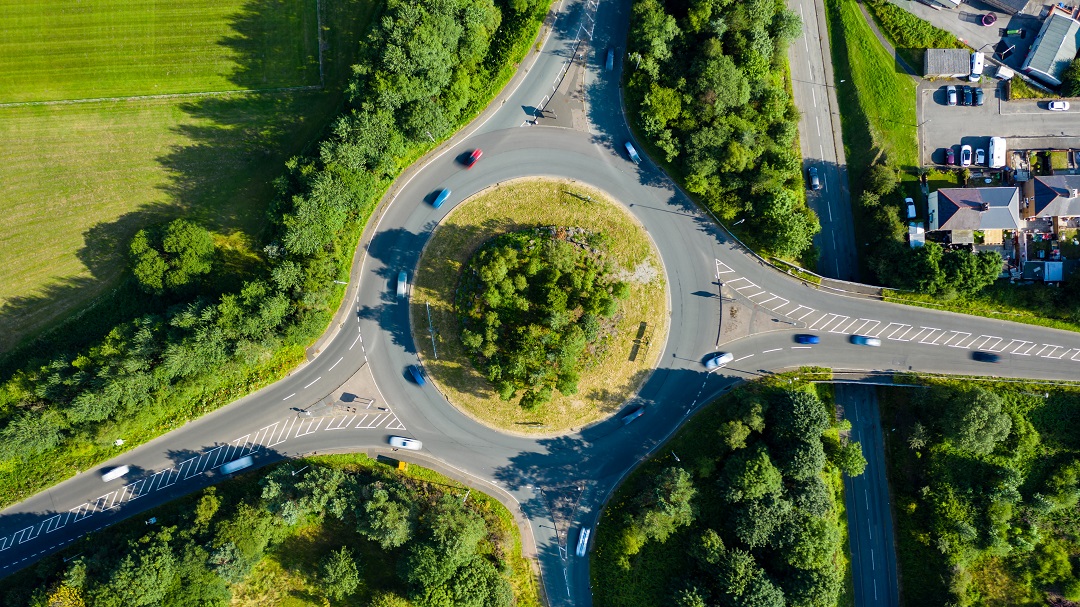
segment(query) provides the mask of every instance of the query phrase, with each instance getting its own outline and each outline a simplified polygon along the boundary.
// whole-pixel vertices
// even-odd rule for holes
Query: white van
[[[122,477],[127,474],[130,470],[129,466],[125,465],[110,469],[106,472],[102,473],[102,479],[105,483]]]
[[[999,137],[991,137],[989,145],[988,156],[987,160],[989,168],[1001,168],[1005,166],[1006,162],[1006,142],[1005,138]]]
[[[984,54],[980,52],[973,52],[971,56],[971,71],[968,79],[972,82],[978,82],[983,74],[984,64]]]
[[[245,456],[225,464],[221,466],[222,473],[229,474],[249,467],[253,465],[253,458],[250,456]]]

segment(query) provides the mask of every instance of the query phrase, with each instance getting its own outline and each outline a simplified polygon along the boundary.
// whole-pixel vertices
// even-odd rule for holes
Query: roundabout
[[[98,475],[87,471],[5,510],[0,525],[0,574],[9,574],[67,546],[82,535],[222,479],[216,468],[237,453],[252,455],[256,466],[316,452],[363,452],[373,457],[390,455],[389,435],[422,441],[423,450],[392,455],[434,468],[496,496],[517,513],[528,555],[537,559],[548,605],[591,605],[589,557],[574,550],[580,531],[594,528],[605,500],[622,479],[703,406],[735,384],[810,365],[831,367],[835,373],[882,374],[918,372],[1056,380],[1075,379],[1080,362],[1080,336],[1066,332],[883,302],[794,280],[746,249],[645,158],[639,166],[626,157],[623,144],[631,138],[622,109],[618,70],[603,70],[602,48],[625,41],[630,2],[592,5],[572,1],[559,8],[557,27],[520,69],[518,77],[476,122],[404,174],[368,226],[342,309],[311,359],[282,381],[105,463],[104,467],[131,466],[130,484],[104,486]],[[574,419],[573,430],[553,436],[521,436],[490,427],[457,409],[431,383],[416,385],[407,370],[413,364],[434,368],[425,314],[397,295],[398,274],[421,268],[416,294],[427,288],[421,256],[433,236],[466,200],[515,180],[545,177],[618,200],[648,235],[662,264],[668,337],[652,339],[642,367],[650,370],[633,390],[635,402],[647,407],[639,422],[625,426],[611,414],[620,408],[614,400]],[[522,115],[545,105],[578,50],[580,32],[594,41],[581,79],[589,104],[567,124],[529,126]],[[715,351],[732,352],[732,360],[707,371],[702,362]],[[999,353],[1003,363],[989,366],[970,358],[973,350]],[[480,147],[485,155],[467,171],[456,159]],[[856,334],[880,339],[880,347],[861,347],[848,342]],[[437,210],[426,201],[441,188],[454,192]],[[340,404],[348,411],[336,416],[304,415],[321,406],[328,411]],[[793,336],[808,333],[821,336],[818,344],[798,344]],[[575,506],[567,513],[556,513],[567,495]]]
[[[518,179],[484,190],[455,207],[436,227],[419,260],[409,303],[413,340],[430,378],[449,402],[475,420],[508,433],[554,436],[594,423],[617,412],[632,396],[659,360],[659,345],[666,341],[668,296],[662,263],[652,243],[630,213],[599,190],[576,183],[550,179]],[[475,368],[461,342],[461,318],[454,305],[463,272],[474,252],[499,234],[560,225],[563,241],[574,242],[600,254],[613,279],[628,285],[628,297],[619,302],[618,312],[604,323],[599,339],[585,350],[580,382],[572,395],[555,391],[552,400],[534,408],[522,408],[520,393],[511,400],[502,400],[491,381]],[[594,244],[585,243],[590,237],[582,233],[593,235]],[[577,236],[565,232],[580,230]]]

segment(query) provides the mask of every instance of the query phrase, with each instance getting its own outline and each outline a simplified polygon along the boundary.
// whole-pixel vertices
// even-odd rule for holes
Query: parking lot
[[[918,91],[918,102],[920,161],[922,165],[945,165],[945,149],[952,147],[959,163],[961,145],[970,145],[973,150],[986,149],[992,136],[1006,137],[1008,149],[1080,149],[1080,104],[1075,103],[1066,112],[1053,112],[1046,109],[1047,101],[1021,100],[1004,102],[1004,91],[997,80],[984,78],[982,83],[974,84],[958,80],[921,81]],[[983,87],[984,106],[948,106],[946,87],[950,85],[958,86],[958,94],[964,84]]]

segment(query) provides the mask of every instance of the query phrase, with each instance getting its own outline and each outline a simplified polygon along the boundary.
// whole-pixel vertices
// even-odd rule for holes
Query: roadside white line
[[[332,365],[329,370],[332,371],[343,359],[343,357],[342,357]]]
[[[293,393],[291,394],[283,399],[283,400],[287,400],[293,397],[297,393]]]
[[[811,89],[813,105],[815,107],[817,107],[815,90],[812,87]]]
[[[355,338],[353,343],[349,346],[349,350],[351,350],[355,345],[360,338],[360,335],[358,335],[356,339]]]
[[[816,115],[815,117],[815,121],[817,132],[818,137],[822,136],[821,135],[820,123],[819,119]]]
[[[782,350],[784,348],[774,348],[776,349],[771,349],[763,351],[762,354],[778,351]]]
[[[867,522],[869,539],[873,542],[872,531],[872,527],[870,522],[868,518]]]
[[[321,376],[320,376],[304,387],[304,389],[308,388],[321,379]]]
[[[795,349],[810,349],[813,347],[809,346],[793,346],[790,348]]]

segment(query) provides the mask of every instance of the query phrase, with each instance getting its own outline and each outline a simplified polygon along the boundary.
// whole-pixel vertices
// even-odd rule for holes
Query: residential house
[[[974,231],[991,232],[987,236],[994,241],[1002,242],[1001,230],[1018,230],[1020,226],[1019,203],[1020,193],[1017,187],[987,187],[983,188],[943,188],[931,193],[928,198],[929,218],[927,232],[948,232],[953,244],[974,244]]]
[[[1076,56],[1080,43],[1080,21],[1075,20],[1073,11],[1067,11],[1057,6],[1053,6],[1048,16],[1045,20],[1021,67],[1021,71],[1053,86],[1060,86],[1062,74]]]

